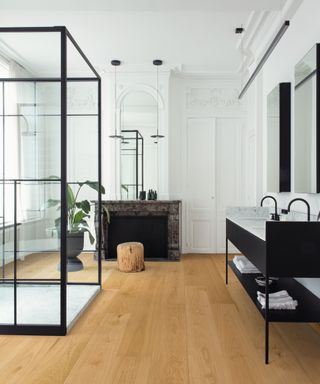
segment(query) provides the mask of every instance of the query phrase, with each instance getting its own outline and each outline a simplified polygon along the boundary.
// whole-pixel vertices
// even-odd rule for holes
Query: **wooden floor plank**
[[[231,271],[228,287],[224,283],[225,264],[224,255],[192,255],[184,255],[181,262],[147,262],[145,272],[128,274],[118,272],[115,262],[103,262],[103,291],[94,301],[66,337],[16,336],[0,336],[0,384],[88,384],[185,384],[257,384],[315,384],[319,382],[320,372],[320,331],[307,324],[272,324],[270,331],[270,366],[264,365],[264,321]],[[38,254],[18,264],[24,276],[57,276],[56,257],[44,258]],[[73,279],[93,279],[97,267],[91,255],[82,255],[86,264],[85,273],[71,275]],[[7,268],[7,275],[11,273],[10,264]]]

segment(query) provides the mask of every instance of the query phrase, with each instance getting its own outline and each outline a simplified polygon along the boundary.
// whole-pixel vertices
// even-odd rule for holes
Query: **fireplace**
[[[118,244],[130,241],[136,241],[141,242],[144,246],[144,253],[145,259],[153,260],[152,259],[168,259],[167,235],[168,229],[167,216],[113,216],[108,227],[108,251],[106,255],[106,259],[117,259],[117,254],[116,250]]]
[[[109,259],[116,259],[116,248],[119,243],[131,241],[137,241],[143,243],[145,250],[145,260],[180,260],[180,201],[148,201],[111,200],[102,202],[108,209],[110,216],[109,224],[104,211],[99,214],[103,216],[102,237],[102,258]],[[97,203],[95,216],[96,226],[96,230],[99,216]]]

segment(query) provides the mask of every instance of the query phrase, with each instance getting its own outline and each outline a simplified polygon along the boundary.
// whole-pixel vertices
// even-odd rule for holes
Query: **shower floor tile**
[[[60,286],[54,285],[26,285],[20,284],[17,288],[17,324],[31,324],[56,325],[60,324]],[[101,289],[98,285],[67,285],[67,324],[69,330],[77,319]],[[13,302],[14,298],[14,290],[12,284],[0,285],[0,324],[13,324],[14,320],[14,306]]]

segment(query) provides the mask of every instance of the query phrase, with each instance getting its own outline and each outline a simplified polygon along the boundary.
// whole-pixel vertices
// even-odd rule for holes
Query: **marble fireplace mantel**
[[[101,203],[106,206],[110,215],[110,224],[112,221],[112,217],[119,216],[141,216],[145,217],[156,216],[167,216],[168,237],[167,242],[168,249],[167,260],[180,260],[180,215],[181,201],[177,200],[146,200],[142,201],[138,200],[105,200]],[[108,242],[108,222],[105,213],[102,213],[103,217],[102,234],[102,259],[107,258]],[[98,207],[96,203],[95,210],[95,221],[98,222]]]

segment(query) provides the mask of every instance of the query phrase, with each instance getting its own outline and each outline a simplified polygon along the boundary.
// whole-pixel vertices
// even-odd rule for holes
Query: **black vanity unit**
[[[141,242],[144,246],[145,260],[180,260],[180,210],[181,202],[177,200],[162,200],[150,201],[128,200],[111,200],[101,202],[109,210],[110,222],[108,222],[105,212],[102,211],[103,218],[102,237],[102,257],[106,259],[112,260],[117,258],[116,248],[118,244],[130,241],[136,241]],[[99,222],[98,207],[96,204],[96,223]]]
[[[228,264],[233,271],[265,320],[265,363],[269,363],[269,322],[320,322],[320,299],[299,283],[293,277],[301,277],[316,278],[320,277],[320,222],[279,222],[267,221],[265,229],[265,239],[259,237],[232,220],[227,218],[226,223],[226,281],[228,285]],[[241,274],[235,266],[233,262],[228,260],[228,241],[232,242],[261,272],[266,278],[273,277],[279,277],[278,281],[264,288],[258,286],[254,280],[257,274]],[[269,310],[269,293],[286,289],[291,297],[298,301],[298,307],[294,310]],[[262,309],[257,299],[257,291],[265,290],[266,298],[266,310]]]

